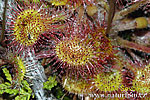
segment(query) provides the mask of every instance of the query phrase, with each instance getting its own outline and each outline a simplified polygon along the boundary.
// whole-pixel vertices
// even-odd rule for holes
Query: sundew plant
[[[0,0],[0,99],[5,100],[142,100],[150,100],[150,22],[150,0]]]

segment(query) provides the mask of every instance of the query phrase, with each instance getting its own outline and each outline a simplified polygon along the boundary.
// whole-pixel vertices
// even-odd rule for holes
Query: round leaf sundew
[[[28,46],[30,48],[38,49],[42,47],[40,46],[45,46],[49,41],[50,37],[48,36],[51,35],[53,32],[53,35],[58,33],[55,32],[58,31],[58,27],[60,31],[61,29],[59,28],[63,25],[53,24],[57,21],[57,17],[61,17],[65,15],[64,11],[63,13],[64,15],[61,14],[61,12],[59,12],[60,16],[51,16],[54,15],[49,13],[49,9],[45,8],[45,5],[40,5],[36,3],[24,3],[21,5],[20,5],[16,3],[16,5],[19,7],[13,8],[11,9],[14,10],[8,13],[11,13],[12,18],[8,18],[12,21],[8,22],[7,21],[8,28],[9,26],[9,32],[12,34],[9,34],[9,36],[7,40],[10,40],[10,43],[7,45],[11,48],[16,51],[17,51],[18,55],[20,52],[21,54],[23,50],[27,50]],[[56,15],[56,14],[54,11],[53,13]]]
[[[45,28],[43,20],[42,21],[41,16],[39,12],[33,9],[28,9],[20,13],[17,17],[16,22],[14,28],[14,33],[13,33],[15,36],[16,41],[19,41],[19,43],[24,45],[27,46],[33,45],[37,40],[41,32],[42,33],[45,29]]]
[[[120,71],[117,71],[113,72],[105,72],[97,74],[93,80],[94,84],[96,87],[97,88],[98,88],[100,92],[106,92],[104,93],[110,92],[114,92],[119,90],[120,84],[121,86],[123,79],[122,81],[122,76]]]
[[[136,71],[134,71],[135,77],[133,80],[133,82],[132,82],[134,90],[138,92],[139,93],[149,93],[150,91],[150,65],[148,65],[143,68],[135,68]]]
[[[73,78],[68,78],[62,77],[62,83],[64,84],[62,84],[65,90],[66,90],[70,93],[72,93],[80,95],[87,95],[91,93],[92,92],[90,88],[90,87],[92,84],[87,82],[81,78],[82,79],[76,80],[76,79],[72,77]]]
[[[66,62],[71,65],[76,66],[80,65],[78,66],[84,65],[89,62],[90,62],[90,61],[93,57],[94,56],[92,48],[91,48],[83,43],[81,42],[79,38],[75,37],[75,38],[71,40],[67,39],[69,40],[65,40],[61,42],[56,45],[56,53],[59,59],[60,59],[64,62]]]
[[[47,57],[50,55],[51,58],[48,63],[51,63],[51,66],[56,66],[56,69],[60,68],[64,69],[62,70],[68,74],[65,75],[69,75],[71,76],[73,75],[85,77],[101,72],[103,68],[107,67],[111,67],[117,64],[114,63],[118,63],[113,59],[117,59],[116,54],[115,56],[116,51],[112,45],[111,42],[105,33],[105,29],[103,28],[93,28],[93,29],[89,26],[83,23],[70,23],[69,26],[66,27],[63,32],[65,34],[60,33],[60,35],[58,35],[63,37],[56,37],[54,43],[55,44],[49,47],[53,49],[51,49],[47,52],[50,52]],[[75,25],[70,25],[70,24],[74,24]],[[45,53],[45,55],[43,54],[45,57],[46,55]],[[74,22],[78,22],[78,19],[77,21]]]

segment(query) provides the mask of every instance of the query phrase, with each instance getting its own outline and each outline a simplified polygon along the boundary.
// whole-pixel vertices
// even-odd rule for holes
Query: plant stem
[[[5,5],[3,14],[2,27],[2,31],[0,39],[0,44],[4,39],[5,29],[6,17],[6,13],[8,0],[5,0]]]
[[[106,34],[110,34],[109,33],[111,29],[111,26],[112,22],[115,12],[115,6],[116,0],[110,0],[109,5],[110,5],[109,10],[108,21],[107,25]]]

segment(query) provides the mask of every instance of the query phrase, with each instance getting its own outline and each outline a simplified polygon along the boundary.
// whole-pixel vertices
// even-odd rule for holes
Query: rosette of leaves
[[[83,27],[85,28],[84,32],[78,25],[78,27],[76,31],[76,26],[70,25],[68,29],[67,27],[63,35],[62,33],[59,34],[62,34],[62,37],[58,38],[58,36],[53,43],[54,43],[54,45],[50,45],[48,49],[44,52],[40,52],[42,53],[36,57],[46,58],[48,58],[47,59],[46,63],[50,63],[51,64],[50,67],[55,67],[55,70],[62,68],[64,72],[65,73],[70,76],[75,75],[77,78],[81,76],[86,78],[88,76],[96,74],[94,73],[99,73],[103,68],[108,67],[114,68],[117,62],[114,60],[117,59],[116,54],[115,56],[116,51],[112,45],[111,44],[109,38],[106,37],[106,34],[104,34],[105,30],[104,28],[95,29],[95,30],[87,26]],[[81,33],[78,32],[82,31],[81,32]]]
[[[8,34],[9,32],[7,39],[4,40],[9,41],[8,45],[7,46],[13,50],[18,54],[22,55],[23,52],[27,50],[27,48],[33,48],[38,51],[39,49],[43,49],[41,48],[46,45],[50,42],[52,42],[48,40],[55,34],[57,34],[56,31],[60,30],[61,26],[65,25],[57,24],[56,24],[57,22],[66,18],[66,17],[63,16],[67,16],[64,12],[64,14],[61,13],[65,11],[63,11],[58,13],[53,11],[49,11],[51,10],[45,7],[47,6],[43,4],[41,5],[37,3],[26,3],[24,2],[22,3],[18,1],[18,2],[13,3],[11,4],[15,7],[14,8],[10,7],[8,10],[9,10],[11,11],[7,13],[12,13],[10,14],[11,16],[10,21],[9,21],[5,24],[9,27],[8,30]],[[14,10],[12,12],[10,9]],[[50,35],[53,33],[53,34],[51,37]],[[50,13],[47,13],[48,12]]]

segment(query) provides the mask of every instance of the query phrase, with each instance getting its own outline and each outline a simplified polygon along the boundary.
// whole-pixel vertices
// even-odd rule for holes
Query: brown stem
[[[73,100],[77,100],[77,95],[75,94],[74,93]]]
[[[115,6],[116,0],[110,0],[109,4],[110,4],[108,17],[108,21],[107,25],[106,34],[110,34],[109,33],[111,29],[111,25],[115,12]]]
[[[43,65],[41,66],[44,66],[46,62],[46,58],[43,59],[41,64]]]
[[[0,66],[2,66],[6,64],[8,63],[6,62],[2,59],[0,59]]]
[[[120,11],[115,13],[115,15],[113,19],[113,21],[120,20],[130,13],[134,11],[140,7],[140,6],[145,4],[149,2],[146,2],[149,0],[140,0],[138,1],[134,4],[131,6]]]
[[[5,5],[3,14],[2,27],[2,31],[0,39],[0,44],[4,39],[5,29],[6,17],[7,4],[8,0],[5,0]]]
[[[6,59],[7,52],[5,48],[1,46],[0,47],[0,59]]]
[[[117,37],[117,42],[118,40],[117,44],[118,42],[120,46],[123,47],[136,50],[141,51],[146,53],[150,53],[150,48],[136,43],[126,40],[123,39],[119,37]]]

